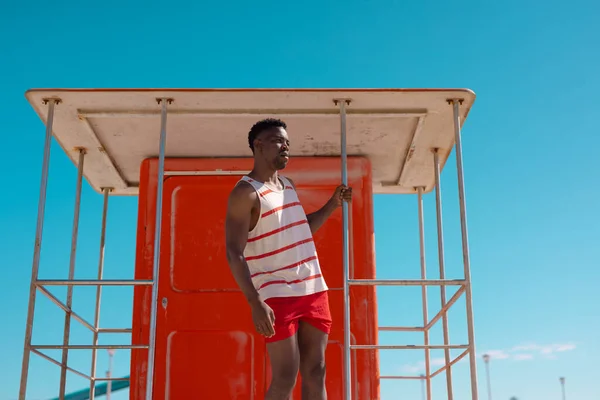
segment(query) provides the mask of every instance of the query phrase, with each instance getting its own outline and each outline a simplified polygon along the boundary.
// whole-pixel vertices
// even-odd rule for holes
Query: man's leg
[[[298,333],[298,343],[300,354],[300,372],[302,379],[302,400],[326,400],[327,396],[325,388],[325,377],[326,373],[325,358],[325,351],[328,340],[328,334],[304,321],[301,320]]]
[[[299,366],[299,357],[297,337],[298,336],[294,335],[285,339],[274,342],[267,343],[267,349],[270,359],[272,374],[272,382],[266,394],[265,400],[288,400],[292,392],[295,385]]]

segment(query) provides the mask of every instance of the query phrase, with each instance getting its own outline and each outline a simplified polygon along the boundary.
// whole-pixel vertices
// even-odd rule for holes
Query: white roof
[[[111,186],[115,195],[137,195],[140,163],[146,158],[159,156],[160,109],[157,98],[173,98],[173,103],[168,106],[166,157],[252,157],[247,141],[248,131],[255,122],[266,117],[282,118],[287,124],[292,146],[292,156],[340,156],[340,123],[339,110],[333,99],[349,98],[352,102],[347,107],[347,133],[348,155],[364,155],[371,160],[374,193],[414,193],[416,186],[425,186],[427,192],[433,188],[434,181],[432,148],[440,148],[440,159],[443,166],[454,144],[453,110],[446,100],[456,98],[464,99],[461,108],[461,123],[465,119],[475,99],[475,93],[466,89],[37,89],[27,91],[26,97],[45,124],[48,110],[43,99],[58,98],[62,101],[55,109],[53,130],[55,138],[76,165],[78,157],[77,148],[87,148],[84,177],[96,191]]]

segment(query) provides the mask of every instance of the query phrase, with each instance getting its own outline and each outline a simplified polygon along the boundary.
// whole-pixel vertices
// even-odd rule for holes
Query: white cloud
[[[490,354],[490,358],[498,360],[503,359],[511,359],[520,361],[533,359],[536,353],[543,356],[547,359],[556,359],[556,353],[574,350],[577,345],[570,343],[559,343],[546,345],[542,345],[534,343],[527,343],[525,344],[517,345],[508,350],[497,350],[485,351],[480,354]]]
[[[491,359],[506,359],[510,358],[510,356],[506,351],[502,350],[489,350],[491,351],[487,351],[483,354],[487,354],[489,355]]]
[[[577,345],[570,343],[559,343],[544,345],[533,343],[524,343],[505,350],[499,349],[482,351],[478,352],[478,359],[484,354],[490,355],[491,360],[502,360],[525,361],[533,360],[536,355],[541,356],[545,359],[557,359],[557,353],[575,350]],[[422,361],[417,363],[404,365],[401,369],[405,372],[411,374],[424,373],[426,364]],[[438,368],[445,365],[445,358],[434,358],[429,361],[433,372]]]
[[[534,359],[532,354],[515,354],[513,357],[514,360],[521,361]]]

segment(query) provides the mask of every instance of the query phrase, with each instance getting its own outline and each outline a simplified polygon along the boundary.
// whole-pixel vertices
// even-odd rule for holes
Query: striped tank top
[[[240,181],[248,182],[257,192],[260,203],[259,218],[255,227],[249,232],[244,254],[254,286],[263,300],[274,297],[287,297],[302,296],[324,291],[328,289],[320,268],[317,252],[305,212],[291,183],[284,177],[279,177],[285,189],[272,188],[245,175]]]

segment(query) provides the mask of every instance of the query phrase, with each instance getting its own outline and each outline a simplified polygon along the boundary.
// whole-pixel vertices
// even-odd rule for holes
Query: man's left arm
[[[339,185],[330,199],[325,204],[325,205],[318,210],[307,215],[308,223],[312,233],[314,235],[336,209],[342,205],[343,201],[351,201],[352,193],[352,189],[343,185]],[[291,179],[287,178],[295,189],[296,189],[295,183]]]

